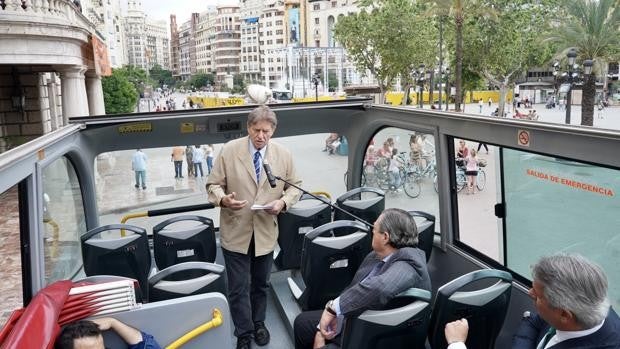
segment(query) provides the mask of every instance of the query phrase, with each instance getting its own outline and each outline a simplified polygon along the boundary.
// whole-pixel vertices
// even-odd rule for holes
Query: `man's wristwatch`
[[[333,300],[329,300],[326,304],[325,309],[327,312],[335,316],[337,315],[336,312],[333,307]]]

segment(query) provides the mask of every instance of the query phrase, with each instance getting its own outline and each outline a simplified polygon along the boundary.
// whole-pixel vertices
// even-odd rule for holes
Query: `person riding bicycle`
[[[456,158],[456,165],[459,167],[463,167],[465,164],[464,160],[468,155],[469,151],[464,140],[459,140],[459,146],[457,150]]]
[[[389,161],[388,170],[390,181],[390,190],[396,190],[401,185],[400,168],[404,165],[401,160],[398,156],[398,151],[396,148],[392,148],[392,155]]]

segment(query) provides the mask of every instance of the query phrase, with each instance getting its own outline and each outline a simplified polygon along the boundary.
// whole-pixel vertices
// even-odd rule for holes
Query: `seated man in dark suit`
[[[340,331],[344,317],[357,314],[368,309],[379,309],[396,295],[412,287],[428,290],[432,289],[427,269],[424,252],[417,248],[418,240],[418,234],[415,222],[409,213],[403,210],[395,208],[385,209],[374,223],[372,241],[373,251],[369,253],[361,264],[349,286],[335,299],[327,303],[325,310],[303,312],[296,318],[294,323],[295,349],[316,348],[322,347],[329,343],[331,348],[340,344]]]
[[[610,306],[607,296],[608,282],[602,268],[579,255],[562,253],[541,258],[532,268],[533,284],[529,292],[538,314],[529,316],[525,316],[513,340],[513,349],[553,349],[576,348],[584,349],[601,348],[620,348],[620,318]]]

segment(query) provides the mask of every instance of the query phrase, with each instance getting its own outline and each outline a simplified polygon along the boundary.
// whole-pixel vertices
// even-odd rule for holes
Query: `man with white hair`
[[[529,293],[533,300],[538,315],[525,316],[513,340],[513,349],[548,349],[581,348],[585,349],[602,348],[620,348],[620,318],[610,306],[607,296],[608,282],[602,268],[580,255],[561,253],[541,258],[532,268],[533,283]]]

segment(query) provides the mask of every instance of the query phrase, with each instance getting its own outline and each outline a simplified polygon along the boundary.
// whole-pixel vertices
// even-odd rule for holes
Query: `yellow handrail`
[[[57,257],[59,236],[59,226],[53,219],[49,218],[47,219],[43,219],[43,222],[48,224],[52,227],[53,231],[52,236],[52,244],[50,254],[52,258],[53,258]]]
[[[313,191],[315,192],[310,192],[313,194],[317,196],[324,196],[331,200],[331,196],[328,192],[320,191]]]
[[[148,212],[141,212],[139,213],[135,213],[126,215],[121,219],[121,223],[123,224],[127,222],[126,221],[133,218],[148,217]],[[124,237],[125,235],[125,229],[121,229],[121,236]]]
[[[167,349],[176,349],[180,347],[201,334],[214,328],[222,325],[223,321],[223,315],[219,309],[215,308],[213,311],[213,319],[206,323],[195,328],[179,338],[172,343],[165,348]]]

